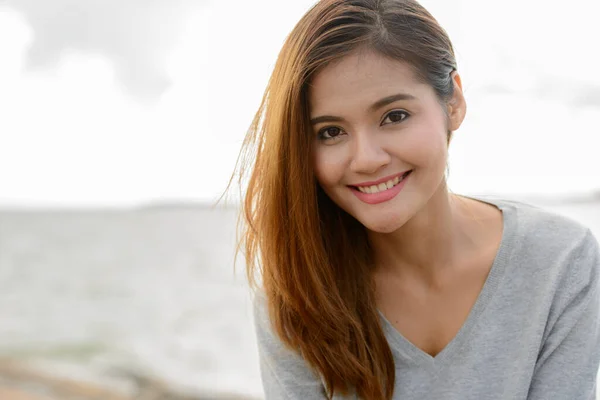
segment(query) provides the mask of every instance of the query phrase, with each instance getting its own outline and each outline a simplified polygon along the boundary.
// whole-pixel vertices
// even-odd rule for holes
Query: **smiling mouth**
[[[402,181],[412,173],[411,169],[401,176],[387,181],[387,182],[376,185],[368,186],[350,186],[363,193],[368,194],[373,194],[385,191],[390,189],[402,182]]]

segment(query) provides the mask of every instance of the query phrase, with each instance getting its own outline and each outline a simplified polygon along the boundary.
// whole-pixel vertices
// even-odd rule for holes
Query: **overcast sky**
[[[50,1],[32,0],[5,0],[5,4],[18,12],[33,31],[33,37],[26,51],[25,66],[27,72],[56,67],[65,53],[72,52],[102,55],[110,60],[118,82],[134,95],[142,96],[160,96],[170,82],[165,67],[166,58],[181,36],[181,27],[187,13],[197,10],[202,1],[186,0],[155,1],[141,0],[54,0]]]
[[[154,202],[214,200],[222,192],[232,171],[241,142],[254,113],[285,35],[314,1],[302,0],[211,1],[177,0],[0,0],[0,206],[126,206]],[[600,160],[597,149],[600,142],[600,76],[596,70],[600,59],[596,40],[600,35],[597,1],[572,0],[566,8],[552,2],[507,0],[502,2],[429,0],[423,2],[448,31],[455,44],[469,104],[468,119],[451,146],[451,186],[455,192],[550,193],[583,192],[600,188]]]

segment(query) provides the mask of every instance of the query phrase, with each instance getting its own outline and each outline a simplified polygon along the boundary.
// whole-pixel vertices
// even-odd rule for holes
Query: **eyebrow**
[[[412,95],[404,93],[398,93],[381,99],[377,101],[369,107],[369,111],[373,112],[385,106],[400,100],[414,100],[417,98]],[[343,122],[344,118],[334,116],[325,115],[310,119],[311,124],[314,125],[324,122]]]

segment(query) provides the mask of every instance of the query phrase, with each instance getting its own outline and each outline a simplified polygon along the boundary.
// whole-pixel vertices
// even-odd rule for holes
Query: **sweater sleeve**
[[[254,319],[259,353],[260,369],[265,398],[265,400],[316,400],[327,399],[320,379],[309,367],[301,356],[284,345],[272,329],[266,306],[266,299],[262,293],[256,293],[254,300]]]
[[[553,321],[549,321],[550,325],[538,355],[527,400],[592,400],[596,399],[596,382],[600,358],[600,245],[588,229],[587,235],[569,260],[567,276],[556,294],[556,302],[552,305],[558,310],[558,317]]]

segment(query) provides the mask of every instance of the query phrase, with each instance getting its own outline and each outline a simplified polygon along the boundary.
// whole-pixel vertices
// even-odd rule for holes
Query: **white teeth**
[[[399,177],[395,177],[395,178],[384,183],[382,183],[378,185],[367,186],[363,187],[357,187],[359,191],[369,194],[377,193],[383,191],[390,189],[394,186],[398,184],[402,179]]]

